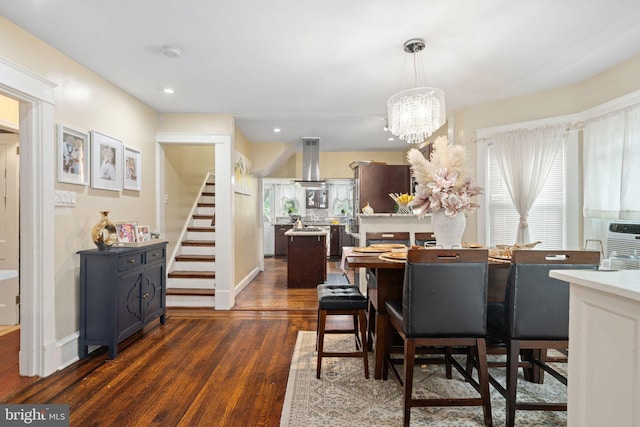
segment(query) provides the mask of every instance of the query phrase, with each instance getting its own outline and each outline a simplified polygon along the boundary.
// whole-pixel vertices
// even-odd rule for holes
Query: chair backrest
[[[403,327],[408,336],[419,337],[437,337],[442,336],[477,337],[484,336],[486,332],[487,281],[488,273],[488,251],[475,249],[414,249],[408,251],[403,290]]]
[[[366,246],[373,244],[386,243],[394,243],[403,244],[407,246],[411,246],[410,236],[410,232],[367,232],[365,236],[366,240]]]
[[[512,254],[512,258],[505,296],[505,319],[509,336],[516,339],[545,339],[564,340],[568,339],[569,312],[569,283],[549,277],[549,271],[555,269],[597,269],[600,261],[600,253],[596,251],[558,251],[536,250],[514,250]]]
[[[434,246],[436,240],[435,236],[435,232],[417,232],[415,233],[414,234],[414,244],[417,246],[424,246],[426,242],[427,243],[433,243]]]

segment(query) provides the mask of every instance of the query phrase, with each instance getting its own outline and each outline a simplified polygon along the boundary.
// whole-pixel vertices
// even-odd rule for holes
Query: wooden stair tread
[[[211,240],[185,240],[181,242],[183,246],[215,246],[215,241]]]
[[[175,258],[176,261],[193,261],[214,262],[215,260],[215,256],[211,255],[177,255]]]
[[[201,202],[196,205],[199,207],[215,207],[215,203],[201,203]]]
[[[215,218],[215,214],[211,215],[195,214],[191,216],[193,217],[191,218],[198,219],[213,219]]]
[[[215,196],[215,192],[202,192],[201,195],[204,196]]]
[[[168,278],[184,278],[205,279],[215,279],[215,271],[173,271],[168,273]]]
[[[187,296],[191,295],[198,296],[215,296],[215,289],[187,288],[168,288],[166,291],[166,295],[176,295]]]
[[[196,232],[215,232],[215,227],[189,227],[188,226],[187,231]]]

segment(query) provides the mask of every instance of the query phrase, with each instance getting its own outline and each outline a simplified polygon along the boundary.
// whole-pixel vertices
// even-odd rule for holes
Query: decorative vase
[[[397,203],[397,209],[396,213],[399,214],[410,214],[412,213],[411,210],[406,203]]]
[[[92,238],[99,250],[105,250],[110,248],[117,240],[117,234],[115,226],[108,218],[109,211],[100,211],[101,219],[92,229]]]
[[[466,224],[466,217],[462,212],[458,212],[455,216],[451,217],[445,215],[443,208],[431,214],[431,221],[436,240],[436,247],[440,248],[449,249],[456,247],[462,248],[461,240]]]

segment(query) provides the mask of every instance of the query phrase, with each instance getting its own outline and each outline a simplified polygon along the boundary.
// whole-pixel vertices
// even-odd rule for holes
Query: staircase
[[[181,237],[181,243],[175,252],[175,258],[171,260],[167,283],[167,295],[166,304],[170,307],[214,307],[215,303],[215,189],[213,176],[209,174],[205,180],[198,198],[192,209],[191,215],[186,224]]]

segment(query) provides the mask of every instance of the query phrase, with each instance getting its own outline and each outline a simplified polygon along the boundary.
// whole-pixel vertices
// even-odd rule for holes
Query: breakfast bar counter
[[[640,426],[640,408],[637,404],[640,399],[640,305],[640,270],[601,270],[597,271],[581,270],[551,270],[550,276],[570,283],[569,347],[568,384],[568,426],[579,427],[610,425],[621,426]]]

